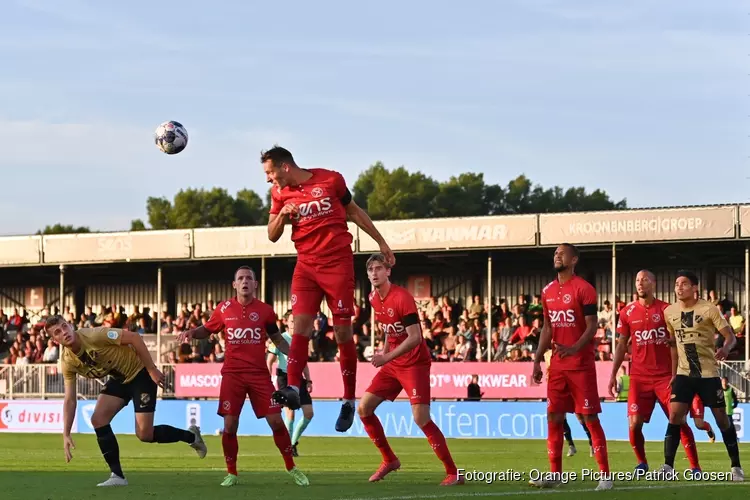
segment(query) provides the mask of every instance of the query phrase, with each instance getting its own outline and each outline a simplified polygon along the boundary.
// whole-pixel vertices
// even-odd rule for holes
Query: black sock
[[[590,447],[593,446],[592,441],[591,433],[590,431],[585,423],[586,422],[581,422],[581,424],[587,436],[589,445]]]
[[[563,427],[564,425],[564,436],[570,446],[574,446],[574,443],[572,437],[571,429],[567,421],[568,420],[564,420]]]
[[[119,447],[117,439],[112,430],[110,425],[106,425],[106,426],[95,429],[98,444],[105,460],[109,466],[112,473],[122,478],[125,478],[120,464]]]
[[[730,426],[725,430],[721,431],[723,440],[724,442],[731,461],[731,467],[741,467],[740,463],[739,450],[735,426],[730,417]]]
[[[188,444],[192,444],[195,441],[196,437],[192,432],[167,425],[158,425],[154,427],[153,436],[153,442],[165,444],[166,443],[174,443],[182,441]]]
[[[667,429],[664,442],[664,446],[665,464],[674,467],[675,457],[680,444],[680,438],[681,426],[675,424],[669,423]]]

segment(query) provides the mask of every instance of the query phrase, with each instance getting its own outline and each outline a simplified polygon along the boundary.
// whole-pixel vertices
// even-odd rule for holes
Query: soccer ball
[[[179,153],[186,148],[188,141],[188,135],[186,130],[181,123],[174,121],[167,121],[158,126],[155,132],[154,138],[156,146],[163,152],[170,155]]]

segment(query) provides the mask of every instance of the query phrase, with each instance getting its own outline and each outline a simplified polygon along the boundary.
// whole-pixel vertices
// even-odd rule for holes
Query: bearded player
[[[220,389],[218,414],[224,417],[222,443],[228,475],[220,485],[228,487],[238,484],[237,460],[238,452],[237,434],[240,414],[246,397],[249,397],[253,411],[258,419],[265,418],[272,431],[274,441],[284,460],[286,469],[297,485],[304,486],[310,485],[308,479],[295,465],[289,433],[281,417],[281,407],[272,400],[274,388],[266,363],[266,339],[270,338],[280,351],[286,353],[290,348],[278,329],[276,315],[271,306],[255,298],[257,283],[253,270],[246,265],[236,270],[232,285],[236,292],[236,297],[216,306],[208,322],[204,325],[195,329],[182,332],[179,337],[179,342],[188,342],[192,339],[203,339],[222,330],[226,332],[225,356],[221,371],[222,377]]]
[[[645,449],[645,439],[643,433],[643,424],[649,422],[657,401],[668,418],[670,401],[673,363],[677,363],[677,346],[671,346],[664,313],[669,304],[654,297],[656,282],[654,274],[647,270],[642,270],[637,274],[635,283],[638,299],[625,307],[620,314],[617,326],[617,332],[620,336],[615,353],[609,387],[610,394],[616,397],[617,375],[630,346],[631,350],[630,373],[630,384],[628,395],[629,438],[638,463],[635,469],[644,473],[649,470]],[[693,472],[700,472],[697,450],[692,430],[687,424],[683,424],[680,429],[681,440]]]
[[[89,379],[102,379],[110,377],[102,389],[90,420],[95,432],[100,450],[111,471],[111,478],[97,485],[101,487],[127,486],[128,482],[121,467],[118,441],[111,428],[111,421],[129,402],[133,402],[135,417],[135,432],[140,441],[154,443],[168,443],[185,442],[195,449],[200,458],[204,458],[207,450],[198,427],[192,425],[187,431],[167,425],[153,425],[157,398],[157,386],[163,386],[164,376],[155,365],[149,351],[140,335],[126,330],[104,327],[75,329],[60,316],[52,316],[46,319],[45,330],[61,347],[60,363],[65,385],[63,409],[64,428],[63,433],[64,449],[67,463],[72,459],[71,451],[75,446],[70,434],[75,417],[77,402],[77,374]]]
[[[272,184],[268,236],[273,243],[281,239],[286,223],[292,226],[291,237],[298,254],[291,286],[291,304],[296,326],[288,359],[288,386],[273,393],[277,402],[294,410],[301,408],[300,391],[303,370],[307,363],[309,339],[312,333],[314,317],[319,311],[321,302],[324,296],[333,316],[334,331],[340,354],[340,364],[344,389],[342,407],[335,427],[338,432],[346,432],[353,424],[357,362],[357,350],[353,340],[352,320],[355,288],[354,259],[351,247],[353,238],[348,229],[347,217],[376,241],[390,266],[395,265],[395,257],[387,244],[366,213],[355,203],[342,175],[330,170],[300,168],[289,151],[277,146],[261,154],[261,161],[268,182]]]
[[[673,377],[670,400],[670,416],[664,443],[665,463],[659,471],[666,475],[674,475],[674,462],[681,428],[684,423],[694,397],[698,395],[705,406],[710,407],[722,435],[731,463],[732,481],[744,482],[744,472],[741,466],[736,430],[726,412],[718,361],[726,359],[737,342],[733,330],[716,306],[703,299],[698,299],[698,277],[690,271],[680,271],[675,282],[675,293],[678,301],[667,307],[664,313],[671,340],[676,343],[678,361],[673,367]],[[723,348],[714,351],[714,337],[717,330],[726,339]]]
[[[375,254],[368,259],[366,266],[369,279],[374,289],[369,298],[377,321],[386,335],[384,352],[373,357],[372,364],[379,369],[358,405],[358,413],[368,435],[381,452],[383,460],[380,466],[369,480],[373,482],[382,480],[387,474],[400,468],[400,461],[390,447],[380,421],[374,412],[384,400],[394,401],[403,389],[409,397],[415,422],[425,434],[434,452],[444,465],[447,476],[442,482],[442,486],[464,484],[464,479],[460,478],[443,434],[430,417],[430,378],[431,356],[421,331],[415,301],[408,291],[390,282],[391,267],[383,254]]]
[[[557,279],[546,286],[542,293],[544,324],[533,367],[533,379],[537,384],[541,383],[544,376],[541,365],[545,353],[550,347],[554,350],[549,369],[547,388],[548,414],[548,428],[547,451],[551,468],[551,472],[529,483],[542,489],[562,485],[562,456],[565,414],[574,412],[583,419],[591,433],[595,458],[601,471],[597,490],[607,490],[613,487],[609,468],[606,438],[598,417],[601,408],[598,391],[595,361],[594,337],[597,327],[597,295],[593,286],[575,274],[575,267],[579,260],[579,251],[572,244],[562,244],[555,251],[553,260]]]

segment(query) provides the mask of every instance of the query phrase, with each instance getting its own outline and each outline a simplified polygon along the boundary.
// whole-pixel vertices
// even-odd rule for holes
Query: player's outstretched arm
[[[64,447],[66,462],[70,462],[72,455],[71,449],[75,449],[75,445],[71,436],[72,429],[76,414],[77,406],[77,385],[75,375],[73,379],[66,378],[64,388],[63,417],[64,422],[63,435]]]
[[[164,380],[164,376],[156,366],[148,349],[140,334],[128,331],[129,330],[122,330],[120,344],[132,346],[141,361],[151,377],[159,386],[163,385]]]
[[[278,350],[285,355],[288,355],[289,351],[289,345],[287,341],[279,330],[275,323],[273,323],[273,327],[275,328],[275,332],[268,331],[268,335],[269,337],[275,345]],[[270,324],[267,328],[271,328]]]
[[[395,257],[393,253],[382,235],[376,227],[370,217],[362,208],[358,206],[353,199],[346,206],[346,211],[349,219],[372,238],[375,240],[386,259],[391,266],[395,265]]]

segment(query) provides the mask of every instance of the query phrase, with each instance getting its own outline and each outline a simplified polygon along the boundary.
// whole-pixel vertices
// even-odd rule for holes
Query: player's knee
[[[154,432],[153,427],[146,428],[136,427],[136,435],[138,439],[142,442],[153,442]]]
[[[303,411],[303,418],[310,420],[313,418],[314,414],[314,413],[311,407],[310,409],[304,408]]]
[[[236,434],[238,430],[238,419],[234,418],[224,418],[224,427],[223,432],[227,434]]]
[[[278,431],[286,427],[280,414],[275,414],[265,417],[272,431]]]
[[[334,334],[335,333],[338,339],[339,336],[351,335],[353,331],[352,326],[352,319],[351,315],[345,315],[335,314],[333,317]]]
[[[108,418],[99,413],[95,412],[94,413],[91,418],[91,424],[94,429],[98,428],[103,427],[111,423],[111,419]]]
[[[357,412],[361,419],[362,418],[371,416],[374,412],[374,408],[369,405],[361,403],[357,408]]]

